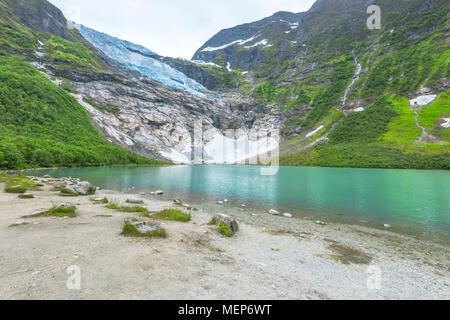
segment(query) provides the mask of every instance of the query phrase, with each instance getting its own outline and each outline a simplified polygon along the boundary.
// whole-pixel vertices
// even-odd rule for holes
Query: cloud
[[[286,11],[299,12],[308,10],[315,0],[232,0],[225,1],[211,0],[97,0],[51,0],[49,1],[61,9],[67,17],[87,26],[120,38],[145,46],[161,55],[190,59],[196,50],[200,47],[211,37],[222,29],[264,18],[278,11]]]

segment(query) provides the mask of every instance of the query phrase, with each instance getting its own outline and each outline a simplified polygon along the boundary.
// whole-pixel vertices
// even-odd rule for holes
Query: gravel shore
[[[213,214],[201,210],[192,212],[192,220],[188,223],[164,221],[157,221],[168,233],[168,238],[135,238],[121,236],[125,220],[154,221],[137,213],[126,213],[108,209],[104,204],[93,202],[90,196],[78,197],[62,197],[53,189],[55,180],[39,178],[44,186],[33,192],[35,199],[19,199],[17,195],[3,192],[5,185],[0,184],[0,293],[0,299],[297,299],[450,299],[450,249],[445,246],[386,231],[356,226],[336,224],[319,225],[311,221],[266,215],[236,215],[240,229],[231,239],[219,233],[216,226],[208,225]],[[127,198],[142,199],[145,207],[154,212],[178,206],[170,202],[106,190],[100,190],[92,197],[103,198],[122,205]],[[40,217],[22,218],[40,210],[46,210],[56,205],[69,202],[76,207],[76,218]],[[68,270],[80,270],[80,289],[67,287],[69,276]],[[286,218],[290,227],[277,228],[275,223],[255,223]]]

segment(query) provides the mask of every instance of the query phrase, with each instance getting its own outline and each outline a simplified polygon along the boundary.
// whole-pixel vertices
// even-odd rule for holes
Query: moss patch
[[[120,206],[114,203],[110,203],[112,204],[107,205],[106,208],[123,212],[135,212],[144,214],[148,214],[149,212],[147,208],[139,206],[129,206],[131,207],[125,206]]]
[[[18,198],[23,199],[33,199],[34,197],[34,195],[32,194],[22,194],[18,196]]]
[[[15,186],[13,187],[6,187],[4,190],[5,192],[10,193],[18,193],[22,194],[26,192],[27,190],[27,188],[22,186]]]
[[[225,223],[224,222],[220,222],[218,225],[218,230],[227,237],[232,237],[234,234],[230,227]]]
[[[154,238],[155,237],[166,238],[167,234],[165,230],[161,228],[160,229],[145,233],[140,233],[137,228],[130,223],[126,223],[123,227],[121,235],[125,236],[134,237]]]
[[[60,190],[60,196],[71,197],[76,197],[80,195],[76,192],[71,191],[67,189],[64,188]]]
[[[335,254],[329,257],[340,263],[348,265],[353,264],[370,264],[372,260],[372,257],[361,251],[347,246],[336,243],[332,243],[328,248]]]
[[[68,217],[72,218],[76,217],[75,210],[76,212],[76,207],[54,207],[49,210],[41,214],[36,216],[36,217],[43,216],[47,216],[64,217]]]
[[[176,209],[168,209],[161,211],[152,215],[151,217],[154,218],[173,221],[187,222],[191,220],[191,215]]]

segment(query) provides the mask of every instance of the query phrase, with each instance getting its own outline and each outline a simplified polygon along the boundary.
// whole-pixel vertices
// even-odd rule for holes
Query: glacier
[[[168,65],[152,57],[157,54],[140,45],[116,38],[89,28],[83,25],[73,23],[77,28],[83,37],[98,49],[111,58],[121,64],[126,68],[140,72],[144,76],[157,81],[165,85],[188,92],[199,97],[206,98],[208,90],[204,86]]]

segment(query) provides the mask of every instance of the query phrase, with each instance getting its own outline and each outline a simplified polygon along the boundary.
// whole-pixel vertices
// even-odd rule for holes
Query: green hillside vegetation
[[[336,126],[329,136],[329,143],[322,143],[306,153],[282,157],[280,161],[281,165],[296,165],[342,167],[385,168],[434,169],[450,169],[450,144],[418,144],[415,138],[420,137],[420,131],[415,124],[415,120],[406,104],[407,99],[395,97],[392,101],[389,97],[382,97],[364,111],[359,113],[352,113]]]
[[[0,168],[10,169],[32,167],[67,166],[83,166],[125,164],[158,164],[159,162],[147,159],[106,143],[99,132],[92,124],[86,111],[65,91],[55,85],[39,72],[18,57],[12,56],[3,51],[0,55],[0,111],[2,115],[0,119]]]

